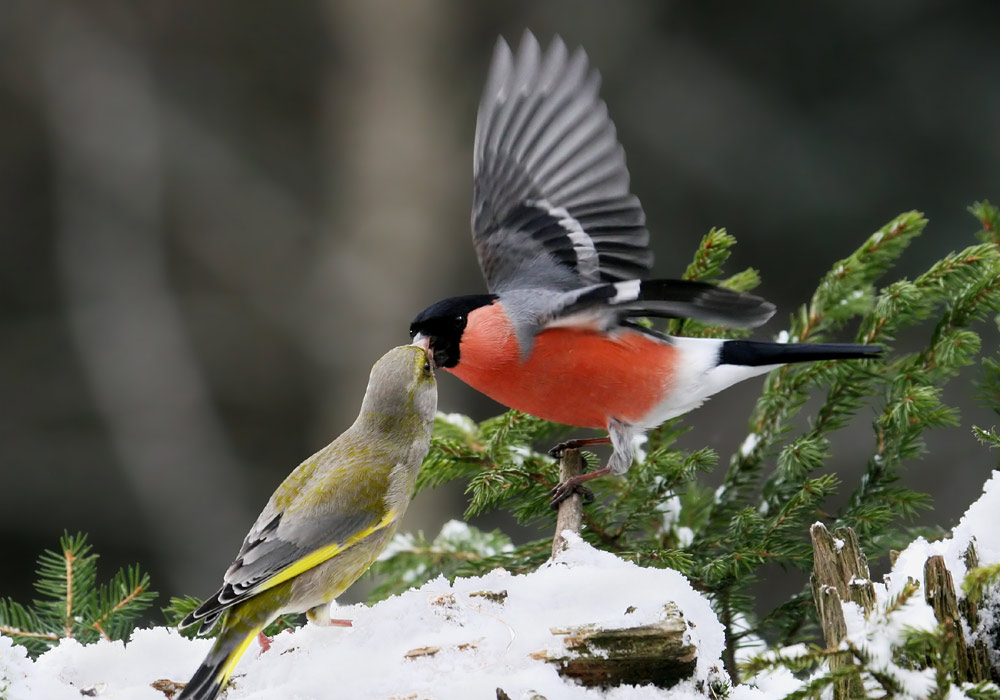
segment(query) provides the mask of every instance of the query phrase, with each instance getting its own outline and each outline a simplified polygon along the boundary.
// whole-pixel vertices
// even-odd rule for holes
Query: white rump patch
[[[637,299],[639,295],[641,284],[641,280],[635,279],[615,283],[616,295],[608,301],[612,305],[624,302],[633,301]]]

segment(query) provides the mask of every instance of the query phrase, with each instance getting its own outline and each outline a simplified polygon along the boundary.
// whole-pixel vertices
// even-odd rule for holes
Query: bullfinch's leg
[[[309,609],[306,614],[309,621],[318,626],[325,627],[331,626],[342,627],[352,627],[352,621],[343,619],[334,619],[330,617],[330,604],[325,603]]]
[[[557,508],[559,504],[573,493],[578,491],[583,496],[585,505],[593,501],[593,493],[588,489],[582,488],[581,484],[596,478],[609,474],[624,474],[631,465],[633,458],[632,442],[633,436],[633,430],[630,426],[612,418],[608,423],[609,436],[603,440],[610,441],[613,447],[613,452],[606,467],[571,478],[559,484],[553,489],[550,504],[551,508]]]

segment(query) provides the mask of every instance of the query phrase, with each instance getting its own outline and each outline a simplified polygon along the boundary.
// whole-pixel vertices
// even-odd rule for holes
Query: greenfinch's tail
[[[207,656],[175,700],[214,700],[221,691],[235,668],[239,660],[262,628],[257,626],[251,629],[243,628],[227,629],[223,628]]]

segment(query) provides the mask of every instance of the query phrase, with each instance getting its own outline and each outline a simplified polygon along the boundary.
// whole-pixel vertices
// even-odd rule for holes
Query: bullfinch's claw
[[[588,505],[594,502],[594,495],[592,491],[582,486],[583,483],[611,473],[611,469],[608,466],[588,473],[578,475],[570,478],[558,484],[552,491],[552,497],[549,505],[554,509],[558,508],[559,504],[574,493],[580,494],[583,501],[583,505]]]
[[[560,459],[563,455],[564,451],[570,447],[570,441],[566,441],[559,443],[548,450],[547,454],[554,459]]]
[[[571,479],[564,482],[559,483],[551,492],[550,508],[554,510],[558,508],[561,503],[574,494],[581,495],[583,505],[589,505],[594,502],[595,496],[592,490]]]
[[[578,449],[582,447],[587,446],[610,443],[610,436],[606,436],[601,438],[593,438],[573,439],[558,443],[548,451],[548,455],[555,459],[561,458],[566,450],[573,449]]]

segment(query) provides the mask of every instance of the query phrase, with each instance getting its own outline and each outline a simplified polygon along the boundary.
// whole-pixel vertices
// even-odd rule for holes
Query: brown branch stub
[[[174,696],[182,691],[186,685],[186,683],[181,683],[166,679],[162,679],[154,681],[150,684],[153,689],[163,693],[168,700],[171,700]]]
[[[862,606],[867,614],[874,608],[875,598],[866,556],[862,552],[856,535],[852,528],[837,528],[832,534],[822,523],[815,523],[810,529],[814,558],[814,600],[817,596],[817,586],[829,586],[835,588],[841,601],[850,600]]]
[[[552,554],[553,558],[566,547],[566,542],[562,534],[566,530],[576,533],[580,532],[583,518],[583,508],[581,494],[573,493],[559,504],[555,532],[553,539]],[[559,480],[563,482],[582,473],[583,469],[583,461],[579,449],[564,449],[559,464]]]
[[[990,660],[990,655],[984,635],[980,634],[974,643],[968,650],[970,668],[975,678],[982,676],[995,682],[1000,681],[1000,673],[992,670],[993,666]],[[975,600],[968,596],[959,600],[959,611],[966,621],[972,631],[980,628],[979,606]],[[963,557],[968,572],[979,566],[979,560],[976,548],[976,538],[972,537]],[[968,680],[975,682],[974,677]]]
[[[593,625],[586,625],[551,629],[552,634],[564,637],[565,654],[543,651],[536,652],[530,656],[555,664],[558,674],[575,680],[586,687],[611,687],[625,684],[636,685],[651,684],[665,688],[691,677],[696,667],[697,647],[685,641],[687,624],[680,610],[674,604],[667,604],[664,619],[651,624],[621,629],[603,629]]]
[[[957,678],[961,681],[976,683],[991,679],[991,666],[985,644],[978,642],[974,645],[968,646],[961,621],[964,613],[971,629],[976,630],[976,620],[971,618],[978,611],[970,611],[966,601],[959,603],[951,573],[947,568],[943,557],[938,554],[927,559],[924,568],[925,590],[925,600],[932,608],[938,623],[944,626],[955,645],[957,664]],[[978,559],[971,543],[966,553],[966,561],[974,561]]]

